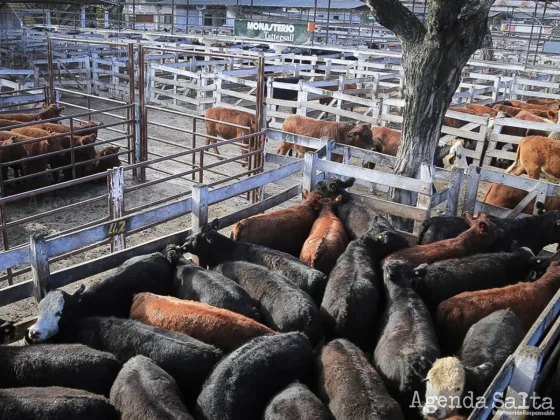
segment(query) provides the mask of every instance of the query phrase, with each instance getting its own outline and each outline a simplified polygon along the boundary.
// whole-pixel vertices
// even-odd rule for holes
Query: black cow
[[[283,275],[302,290],[311,296],[315,303],[320,304],[325,289],[327,278],[323,273],[308,266],[300,260],[288,254],[262,246],[233,240],[217,232],[219,221],[216,219],[211,223],[204,226],[200,232],[189,237],[181,248],[185,252],[189,252],[198,256],[200,260],[200,265],[204,267],[208,266],[213,268],[225,261],[246,261],[266,267]]]
[[[415,268],[411,267],[403,274],[431,311],[435,311],[439,303],[451,297],[467,291],[481,290],[507,286],[527,279],[531,272],[536,272],[536,279],[547,269],[549,263],[547,259],[535,257],[529,248],[521,248],[509,253],[504,252],[480,254],[458,259],[452,259],[429,264],[423,264]]]
[[[508,357],[513,353],[524,337],[525,332],[518,318],[510,309],[496,311],[476,323],[470,328],[458,353],[458,358],[448,357],[437,360],[428,373],[426,389],[426,402],[423,408],[423,413],[426,418],[432,418],[435,412],[438,418],[447,418],[457,413],[456,406],[452,401],[464,401],[463,397],[469,396],[474,401],[483,394]],[[471,407],[465,407],[459,410],[459,414],[468,416]]]
[[[110,403],[119,410],[123,419],[160,419],[193,420],[182,400],[178,386],[173,378],[150,359],[144,356],[135,356],[126,363],[118,375],[111,389],[110,396]]]
[[[509,251],[516,247],[528,247],[536,256],[545,246],[560,242],[560,210],[554,210],[540,214],[516,219],[512,218],[505,219],[490,217],[491,221],[499,228],[504,231],[504,236],[500,238],[489,248],[488,252]],[[470,228],[462,217],[454,216],[440,216],[431,218],[425,221],[417,244],[427,244],[446,239],[453,238]]]
[[[393,252],[404,247],[408,247],[408,241],[397,233],[390,231],[379,233],[376,224],[371,229],[358,239],[351,242],[345,251],[338,259],[330,274],[321,308],[324,329],[327,339],[342,337],[348,339],[365,351],[370,351],[374,343],[372,329],[380,313],[381,279],[380,262],[384,257]]]
[[[335,178],[330,178],[320,182],[316,186],[316,190],[320,192],[325,198],[335,198],[340,195],[343,195],[343,199],[338,209],[338,216],[344,224],[349,240],[353,240],[359,238],[365,234],[367,230],[371,227],[372,223],[376,223],[379,227],[380,231],[394,231],[392,225],[382,215],[365,204],[355,200],[346,193],[345,189],[353,186],[356,178],[349,178],[345,181]]]
[[[380,319],[380,337],[375,349],[373,359],[374,365],[386,384],[389,391],[398,401],[405,412],[405,418],[413,418],[417,413],[415,408],[411,407],[415,392],[422,392],[424,385],[424,379],[434,361],[441,356],[437,338],[430,313],[421,299],[412,288],[407,285],[400,272],[404,262],[395,260],[385,262],[383,269],[383,280],[385,295],[387,300],[385,312]]]
[[[126,261],[118,267],[115,273],[96,283],[87,288],[82,284],[77,291],[71,294],[59,289],[49,292],[39,304],[39,316],[36,323],[26,331],[26,338],[32,342],[42,342],[53,336],[67,323],[72,323],[82,317],[98,315],[105,316],[128,317],[132,303],[133,296],[138,293],[149,292],[160,295],[171,295],[173,288],[173,282],[174,266],[160,252],[147,255],[134,257]]]

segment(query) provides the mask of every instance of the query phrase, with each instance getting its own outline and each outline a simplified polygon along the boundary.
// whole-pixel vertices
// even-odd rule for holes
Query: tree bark
[[[421,164],[425,163],[433,169],[433,157],[440,137],[441,127],[445,113],[460,82],[461,72],[471,55],[482,46],[484,38],[488,32],[487,23],[489,9],[494,0],[428,0],[429,7],[424,24],[408,9],[397,0],[367,0],[368,5],[380,23],[394,32],[400,38],[403,52],[402,62],[405,78],[404,98],[405,102],[403,126],[396,164],[393,172],[399,175],[418,178]],[[392,189],[390,194],[392,201],[415,206],[417,194],[404,190]],[[394,226],[399,229],[411,230],[411,221],[405,221],[400,218],[392,218]]]

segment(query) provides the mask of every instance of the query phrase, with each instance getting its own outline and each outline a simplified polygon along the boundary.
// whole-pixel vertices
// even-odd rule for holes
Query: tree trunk
[[[425,162],[429,167],[433,167],[433,159],[440,136],[443,119],[454,94],[460,82],[461,71],[471,55],[456,49],[439,49],[423,43],[419,44],[403,45],[403,62],[405,77],[405,103],[402,135],[396,163],[393,173],[408,177],[419,178],[419,171],[421,163]],[[406,190],[392,189],[391,194],[392,201],[414,206],[416,205],[416,194]],[[396,228],[403,230],[411,230],[412,222],[403,220],[395,217],[392,222]]]

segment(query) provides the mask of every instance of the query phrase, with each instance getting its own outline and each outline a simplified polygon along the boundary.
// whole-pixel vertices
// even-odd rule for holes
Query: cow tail
[[[518,146],[516,153],[515,161],[514,162],[511,166],[506,169],[506,173],[510,173],[519,163],[520,159],[521,144],[521,142]]]

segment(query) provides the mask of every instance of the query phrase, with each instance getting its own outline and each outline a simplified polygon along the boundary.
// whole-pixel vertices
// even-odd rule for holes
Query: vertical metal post
[[[56,103],[56,98],[54,88],[54,71],[53,60],[52,39],[49,37],[47,37],[47,60],[48,64],[49,84],[49,88],[50,104]]]
[[[328,45],[329,45],[329,32],[330,18],[331,0],[328,0],[327,15],[327,22],[326,35],[326,39],[325,44]]]
[[[541,24],[539,28],[539,33],[537,41],[535,50],[535,54],[533,62],[533,65],[535,65],[537,60],[537,54],[542,35],[543,29],[543,24],[545,17],[546,12],[548,3],[546,0],[544,3],[543,12],[541,20]],[[543,45],[543,50],[544,48],[544,43]]]
[[[72,179],[76,179],[76,170],[75,161],[74,140],[74,132],[73,119],[71,116],[69,121],[70,127],[70,137],[71,163]]]
[[[9,245],[7,227],[7,220],[5,206],[3,202],[0,206],[0,216],[2,228],[3,246],[5,251],[9,250]],[[12,286],[13,282],[12,269],[8,267],[7,271],[7,275],[8,285]]]
[[[140,161],[146,161],[148,153],[147,152],[147,111],[145,101],[145,75],[144,62],[145,52],[143,46],[139,44],[138,49],[138,66],[139,70],[138,79],[139,96],[140,118],[141,131],[140,136]],[[140,169],[140,181],[145,183],[146,177],[146,167],[142,166]]]
[[[175,19],[175,0],[172,0],[171,6],[172,10],[171,19],[171,34],[174,35]],[[188,9],[187,11],[187,17],[188,15]]]
[[[533,36],[535,19],[537,12],[539,2],[535,0],[535,5],[532,22],[531,26],[531,30],[530,37],[528,43],[527,53],[526,57],[525,64],[527,64],[529,60],[529,56],[531,48],[531,44]]]
[[[193,117],[193,130],[191,146],[191,150],[194,150],[196,147],[196,123],[197,119]],[[191,157],[192,163],[192,167],[193,171],[191,175],[192,180],[194,181],[195,179],[196,174],[194,171],[196,164],[196,152],[193,152]]]
[[[188,33],[189,29],[189,11],[190,7],[189,0],[187,0],[186,3],[186,20],[185,33],[189,34]]]
[[[141,161],[141,157],[140,153],[141,149],[141,133],[140,108],[138,103],[134,103],[134,153],[129,157],[129,161],[135,164]],[[133,176],[138,179],[140,172],[138,168],[133,169]]]
[[[253,8],[254,0],[251,0],[250,7],[250,18],[252,21],[253,17]]]
[[[128,151],[132,150],[133,142],[136,143],[137,130],[139,129],[139,122],[140,118],[131,105],[135,103],[135,74],[134,51],[134,44],[130,43],[127,50],[128,60],[129,90],[129,100],[127,110],[127,120],[129,121],[133,119],[136,120],[132,124],[128,121],[127,126],[127,135]],[[131,154],[128,152],[128,163],[130,164],[133,162]],[[139,68],[140,72],[144,72],[142,67],[139,60]],[[134,176],[137,177],[137,171],[134,169]]]
[[[317,21],[316,16],[317,18],[317,12],[318,0],[315,0],[314,4],[314,8],[313,21],[315,25],[315,29],[312,34],[312,40],[311,38],[312,44],[313,45],[314,45],[315,35],[317,29],[316,28]]]

